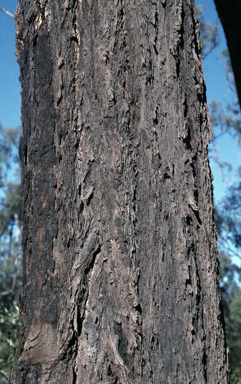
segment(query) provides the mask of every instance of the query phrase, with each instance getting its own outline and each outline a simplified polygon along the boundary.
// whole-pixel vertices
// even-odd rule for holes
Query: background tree
[[[211,25],[209,21],[205,16],[202,6],[199,4],[200,5],[196,5],[198,20],[200,28],[200,35],[201,53],[202,59],[205,60],[210,53],[218,46],[220,42],[219,31],[219,24]]]
[[[235,256],[240,258],[241,238],[241,234],[240,207],[241,203],[240,186],[240,182],[238,185],[230,187],[227,195],[219,205],[216,214],[216,219],[218,231],[219,231],[220,247],[223,251],[220,255],[220,277],[222,298],[224,310],[227,343],[230,349],[230,357],[231,379],[231,384],[239,384],[241,381],[241,328],[240,320],[241,316],[241,290],[240,286],[241,278],[241,268],[232,262],[232,257]]]
[[[19,175],[10,182],[7,174],[16,166],[19,174],[19,161],[17,154],[18,143],[21,130],[20,128],[14,129],[4,129],[0,124],[0,191],[1,195],[0,202],[0,381],[5,383],[11,368],[13,362],[15,349],[17,341],[14,331],[19,328],[18,311],[18,298],[21,291],[21,276],[22,276],[20,264],[21,253],[20,238],[22,215],[21,209],[22,203],[22,196]]]
[[[220,256],[220,282],[225,320],[225,327],[227,344],[230,350],[229,359],[231,372],[230,383],[233,384],[239,384],[241,380],[241,358],[240,360],[241,352],[241,328],[240,324],[241,314],[241,298],[240,277],[241,269],[237,265],[233,263],[230,257],[221,251]]]
[[[241,228],[240,211],[241,203],[240,182],[235,185],[230,186],[226,197],[220,202],[216,201],[216,207],[215,220],[217,227],[219,236],[220,264],[220,282],[225,321],[226,335],[227,344],[230,351],[229,360],[231,373],[230,384],[240,384],[241,380],[241,333],[240,322],[241,314],[240,310],[241,304],[241,291],[240,287],[241,275],[241,269],[232,261],[234,256],[240,258],[241,234]],[[224,59],[229,86],[232,91],[231,100],[229,104],[224,107],[221,102],[213,101],[209,103],[211,121],[213,129],[212,146],[211,155],[213,159],[218,165],[223,175],[225,169],[229,172],[232,168],[231,164],[220,161],[216,151],[216,144],[218,144],[220,136],[225,135],[230,135],[240,146],[240,132],[241,134],[240,112],[237,96],[235,82],[228,50],[224,50],[218,58]],[[202,57],[206,58],[211,51],[218,46],[220,40],[218,30],[218,25],[211,26],[205,17],[201,7],[198,7],[198,16],[200,24],[200,29],[202,49]]]
[[[0,270],[1,277],[0,282],[0,297],[5,307],[9,310],[13,309],[17,303],[20,286],[19,276],[21,276],[19,258],[21,254],[20,237],[22,218],[22,197],[19,173],[19,161],[17,153],[19,137],[21,130],[21,128],[5,130],[0,124],[0,190],[1,194],[0,203]],[[7,175],[14,163],[18,166],[16,170],[17,174],[14,181],[10,181]]]
[[[211,135],[201,63],[197,21],[193,2],[149,1],[110,1],[104,2],[47,1],[43,3],[20,0],[16,18],[18,60],[21,67],[23,136],[20,147],[23,188],[23,268],[24,294],[20,304],[22,328],[11,383],[49,382],[107,383],[176,382],[227,383],[227,363],[217,273],[216,233],[214,224],[211,178],[207,155],[207,142]]]
[[[241,76],[240,69],[241,55],[239,47],[241,46],[241,30],[240,26],[241,12],[241,0],[235,0],[231,2],[228,2],[224,0],[214,0],[221,22],[223,26],[226,37],[231,59],[235,80],[236,87],[239,100],[239,104],[241,105]]]

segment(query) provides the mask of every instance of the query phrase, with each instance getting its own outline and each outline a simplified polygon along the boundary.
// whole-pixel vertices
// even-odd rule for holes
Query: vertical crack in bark
[[[81,304],[82,309],[78,308],[79,313],[80,317],[77,315],[77,321],[78,337],[82,336],[81,335],[83,324],[85,320],[88,306],[88,301],[90,292],[89,291],[89,283],[92,277],[97,256],[101,253],[101,248],[98,241],[92,252],[91,251],[92,255],[91,259],[89,261],[88,266],[87,264],[84,270],[85,276],[85,278],[84,276],[86,287],[86,292],[84,300],[83,300],[81,296],[82,303]],[[79,322],[78,320],[79,317]]]
[[[125,82],[124,87],[128,104],[129,112],[128,121],[128,125],[127,130],[128,128],[128,133],[131,137],[132,125],[132,119],[133,101],[130,96],[129,89],[129,68],[131,64],[130,61],[130,48],[128,42],[128,37],[129,39],[126,23],[126,13],[125,8],[126,10],[126,5],[125,0],[120,1],[121,5],[122,25],[124,37],[124,42],[125,56],[126,54],[124,66],[125,76]]]
[[[75,84],[74,86],[75,90],[75,110],[78,109],[78,99],[77,95],[78,89],[78,76],[79,78],[78,69],[79,59],[80,51],[79,53],[80,38],[80,34],[78,29],[77,20],[78,11],[79,11],[78,1],[74,0],[73,5],[73,15],[74,13],[73,20],[73,28],[74,34],[72,38],[75,43],[74,54],[74,70],[75,74],[74,78]]]

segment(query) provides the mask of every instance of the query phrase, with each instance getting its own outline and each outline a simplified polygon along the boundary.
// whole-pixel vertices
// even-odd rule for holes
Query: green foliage
[[[21,186],[19,182],[9,182],[6,187],[5,192],[5,196],[1,199],[1,203],[2,209],[0,212],[1,229],[0,238],[4,233],[9,232],[6,228],[10,227],[12,228],[16,220],[16,214],[18,215],[18,219],[22,222],[22,216],[21,203],[22,199],[21,194]]]
[[[13,162],[18,163],[19,161],[17,154],[17,149],[18,145],[19,137],[21,133],[21,129],[22,128],[18,127],[14,129],[4,129],[0,123],[0,188],[4,187],[6,183],[7,173],[11,167],[11,166]]]
[[[233,72],[232,67],[230,55],[228,49],[226,49],[222,51],[220,56],[221,60],[223,60],[225,64],[226,73],[228,82],[231,89],[235,95],[237,95],[236,86]],[[236,104],[239,106],[239,103]]]
[[[7,379],[11,369],[14,359],[17,342],[17,332],[20,327],[19,314],[19,310],[17,305],[14,310],[10,312],[0,304],[0,378],[3,377]]]
[[[230,384],[241,384],[241,278],[241,268],[232,262],[232,256],[238,256],[240,259],[239,251],[241,247],[241,182],[240,184],[230,187],[226,196],[221,203],[217,204],[217,208],[215,211],[215,220],[219,236],[220,262],[220,285],[225,322],[227,344],[230,351],[229,357],[231,373]],[[232,168],[230,164],[220,161],[215,145],[221,135],[229,135],[241,145],[241,117],[229,53],[227,49],[218,56],[225,62],[225,68],[230,88],[233,92],[231,94],[231,102],[225,107],[218,101],[213,101],[209,104],[210,116],[213,129],[212,148],[211,155],[213,160],[217,163],[223,175],[224,170],[229,172]],[[200,5],[197,9],[200,26],[200,30],[203,60],[207,57],[219,43],[218,29],[217,25],[211,26],[205,16]],[[241,166],[240,168],[240,177],[241,175]]]
[[[22,217],[22,202],[19,172],[19,160],[17,154],[19,136],[21,131],[20,128],[4,130],[0,124],[0,127],[0,209],[0,295],[5,307],[9,310],[14,310],[14,305],[16,305],[21,287],[21,271],[20,262],[21,254],[20,237]],[[12,170],[15,165],[15,171],[18,171],[15,181],[8,181],[8,172]]]
[[[205,59],[218,45],[220,41],[219,36],[219,25],[217,24],[216,23],[213,27],[210,23],[204,16],[204,12],[201,5],[196,5],[198,19],[200,27],[200,36],[201,50],[202,58]]]
[[[230,353],[229,357],[231,373],[230,384],[241,384],[241,285],[241,268],[232,262],[232,256],[240,257],[239,252],[241,245],[241,182],[238,185],[230,187],[226,196],[220,204],[215,214],[215,218],[219,235],[219,247],[225,251],[220,252],[220,284],[225,322],[226,338]]]
[[[239,250],[241,247],[241,183],[238,183],[229,188],[227,194],[218,207],[215,214],[216,222],[219,235],[220,245],[225,252],[231,255],[241,258],[239,255]]]
[[[241,313],[241,290],[239,282],[240,280],[241,269],[235,264],[233,264],[231,259],[226,253],[220,252],[220,284],[225,321],[226,338],[230,353],[229,358],[231,373],[230,384],[241,384]]]
[[[17,341],[16,334],[17,336],[17,331],[20,327],[19,314],[19,310],[16,305],[14,312],[10,312],[5,308],[1,304],[0,309],[0,357],[1,355],[0,362],[0,372],[3,376],[7,378],[13,362]]]
[[[209,105],[210,115],[212,125],[214,129],[214,132],[212,140],[213,142],[219,138],[222,134],[228,134],[240,144],[241,144],[241,116],[239,108],[238,101],[237,101],[232,104],[227,104],[225,110],[220,101],[212,101]],[[215,128],[219,128],[219,132],[217,135]]]
[[[211,121],[213,128],[217,127],[221,130],[221,134],[228,133],[235,136],[235,138],[240,138],[241,130],[241,118],[239,104],[236,92],[234,77],[231,64],[231,61],[228,49],[226,49],[219,54],[219,59],[224,60],[226,72],[230,87],[233,92],[234,102],[228,105],[224,108],[220,101],[213,101],[209,104]],[[210,23],[204,16],[204,12],[201,5],[197,5],[197,13],[200,26],[200,34],[201,52],[203,60],[218,46],[220,42],[219,31],[219,25],[216,23],[213,27]],[[212,141],[215,141],[220,135],[215,135],[215,128],[214,133]]]
[[[0,222],[0,381],[7,379],[14,359],[15,350],[17,342],[16,335],[16,331],[20,325],[17,305],[19,293],[21,292],[21,252],[20,238],[22,222],[22,202],[20,180],[19,161],[17,153],[19,137],[21,131],[20,128],[5,130],[0,124]],[[12,169],[15,168],[15,177]]]

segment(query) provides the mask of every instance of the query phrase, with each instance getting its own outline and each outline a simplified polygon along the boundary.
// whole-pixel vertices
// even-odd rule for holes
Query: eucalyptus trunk
[[[10,383],[116,384],[177,383],[227,383],[227,358],[218,279],[217,238],[213,215],[212,177],[209,166],[207,145],[211,132],[200,53],[199,29],[193,0],[20,0],[16,14],[17,54],[21,70],[23,135],[20,145],[23,198],[23,295],[20,302],[22,328],[19,337],[19,344]]]

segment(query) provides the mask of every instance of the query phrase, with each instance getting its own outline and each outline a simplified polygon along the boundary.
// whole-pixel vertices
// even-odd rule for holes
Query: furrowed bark
[[[217,239],[213,216],[212,178],[208,161],[207,144],[211,135],[200,52],[197,21],[193,1],[110,0],[94,1],[20,0],[16,15],[17,53],[21,71],[23,136],[20,147],[22,174],[24,227],[22,240],[23,250],[24,294],[20,303],[22,327],[18,349],[10,383],[109,383],[227,383],[227,360],[218,282]]]

